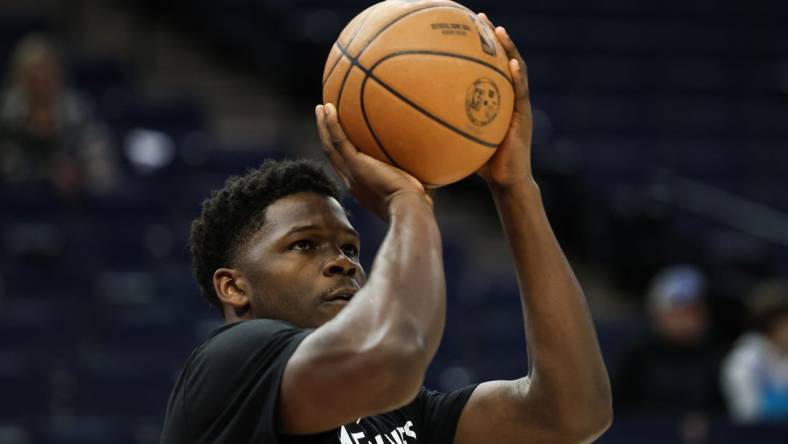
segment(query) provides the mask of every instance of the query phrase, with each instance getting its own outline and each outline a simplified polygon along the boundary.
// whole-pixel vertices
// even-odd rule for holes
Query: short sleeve
[[[310,330],[301,330],[285,322],[264,319],[241,322],[219,332],[196,351],[183,374],[182,412],[188,420],[193,443],[235,443],[254,442],[277,443],[276,424],[276,409],[281,382],[287,362],[303,339],[307,336]]]
[[[477,385],[471,385],[451,392],[445,393],[430,390],[423,388],[417,397],[416,403],[421,411],[421,426],[426,438],[422,442],[433,444],[453,444],[455,434],[460,416],[467,402]]]

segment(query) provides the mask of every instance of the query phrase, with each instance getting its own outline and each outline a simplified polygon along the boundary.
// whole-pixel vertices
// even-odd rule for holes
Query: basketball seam
[[[380,64],[385,61],[392,58],[403,55],[429,55],[442,56],[461,59],[485,66],[495,71],[505,79],[513,86],[513,81],[506,73],[499,68],[483,60],[461,54],[457,54],[443,51],[427,50],[402,50],[388,54],[384,57],[376,62],[370,69],[371,72]],[[342,51],[341,46],[339,51]]]
[[[364,52],[381,34],[395,23],[404,18],[418,12],[435,8],[446,7],[456,9],[461,9],[472,13],[474,13],[464,6],[451,4],[443,4],[439,5],[429,5],[409,11],[395,18],[384,26],[368,41],[364,45],[360,50],[358,54],[355,58],[351,57],[338,41],[336,43],[337,46],[342,52],[346,56],[357,66],[362,66],[355,62]],[[342,95],[347,78],[352,67],[351,67],[346,74],[342,81],[337,98],[336,108],[339,113]],[[348,49],[352,43],[352,39],[348,44]]]
[[[340,51],[340,53],[336,60],[331,67],[323,80],[322,85],[325,86],[325,85],[331,76],[334,71],[334,70],[339,63],[342,59],[343,55]],[[334,46],[339,46],[336,42]],[[332,48],[333,50],[333,45]]]
[[[363,27],[366,21],[371,14],[371,11],[368,10],[367,14],[365,14],[352,36],[350,38],[347,44],[348,48],[351,45]],[[328,80],[341,59],[342,59],[342,54],[341,51],[339,56],[330,69],[328,73],[323,81],[323,87]],[[335,43],[336,47],[340,45],[338,39]]]
[[[370,9],[364,17],[363,17],[356,30],[353,34],[349,40],[347,44],[348,48],[351,45],[362,29],[367,20],[372,13],[373,11]]]
[[[392,94],[437,123],[467,139],[472,141],[480,145],[490,148],[497,148],[499,144],[490,143],[465,132],[434,115],[406,97],[378,78],[370,73],[370,77],[377,82]]]
[[[349,67],[345,74],[339,89],[335,106],[338,114],[339,113],[341,100],[346,82],[352,69],[354,65],[352,58],[351,62]],[[337,43],[338,47],[344,56],[345,52],[342,47],[342,46]]]
[[[368,129],[372,135],[375,141],[380,149],[393,165],[402,168],[393,158],[391,154],[387,151],[377,135],[375,131],[372,127],[367,114],[366,109],[364,92],[368,81],[370,77],[366,75],[362,83],[360,90],[360,99],[362,114],[366,125]]]
[[[465,138],[483,146],[490,148],[497,148],[498,144],[487,142],[463,131],[446,122],[420,106],[403,95],[374,75],[371,69],[364,68],[355,58],[351,58],[346,49],[338,45],[343,54],[350,59],[352,66],[356,66],[366,73],[367,77],[370,77],[391,93],[424,115],[450,130],[460,135]],[[374,65],[377,66],[379,62]]]

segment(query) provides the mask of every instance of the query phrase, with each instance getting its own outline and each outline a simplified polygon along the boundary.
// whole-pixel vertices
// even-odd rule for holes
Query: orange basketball
[[[491,28],[480,20],[474,12],[455,2],[443,0],[388,0],[372,6],[354,18],[344,29],[329,53],[323,76],[323,102],[336,104],[340,122],[353,144],[367,154],[408,171],[428,186],[442,186],[459,180],[478,170],[493,154],[508,130],[514,106],[514,92],[506,54]]]

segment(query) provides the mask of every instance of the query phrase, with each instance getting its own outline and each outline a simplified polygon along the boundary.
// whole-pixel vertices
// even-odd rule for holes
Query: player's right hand
[[[432,200],[419,180],[402,170],[374,158],[358,150],[346,136],[338,120],[336,108],[332,103],[324,105],[317,105],[316,112],[318,131],[324,152],[332,165],[356,200],[363,206],[385,220],[389,219],[389,207],[399,197],[413,196],[424,200],[431,208]]]

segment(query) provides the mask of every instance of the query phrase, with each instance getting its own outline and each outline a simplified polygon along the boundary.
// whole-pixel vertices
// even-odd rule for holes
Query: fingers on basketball
[[[338,120],[338,114],[335,105],[328,103],[325,108],[327,126],[329,131],[331,143],[340,154],[346,163],[360,166],[359,162],[379,162],[378,160],[357,149],[347,136]]]
[[[316,116],[319,136],[323,150],[326,155],[332,163],[339,161],[341,161],[341,155],[332,139],[332,136],[328,127],[327,121],[324,108],[321,104],[316,107]]]
[[[347,137],[339,122],[336,108],[333,104],[329,103],[324,107],[327,126],[330,137],[330,142],[335,149],[339,152],[346,161],[350,161],[354,155],[358,154],[358,151],[352,144]]]
[[[325,106],[319,104],[316,108],[316,115],[319,135],[324,153],[346,186],[349,186],[348,174],[346,162],[338,148],[341,143],[338,139],[335,139],[331,132],[330,127],[327,121]]]
[[[517,106],[518,111],[522,111],[527,104],[529,90],[528,86],[527,71],[527,66],[521,54],[511,38],[505,28],[500,26],[496,27],[485,13],[479,13],[478,16],[494,30],[496,36],[506,52],[509,59],[510,72],[513,78],[513,84],[515,91]]]
[[[492,29],[495,29],[495,27],[492,23],[488,16],[484,13],[483,12],[477,14],[480,19],[485,23]]]
[[[513,78],[513,83],[515,94],[515,108],[517,112],[524,112],[529,102],[529,91],[527,77],[527,73],[524,69],[523,65],[519,63],[516,59],[512,59],[509,64],[510,72]]]
[[[514,84],[518,98],[528,93],[527,72],[527,66],[523,58],[505,28],[499,26],[494,30],[507,53],[510,60],[510,70],[514,78]]]
[[[508,57],[511,59],[515,59],[519,62],[524,65],[524,61],[516,46],[508,34],[504,27],[500,26],[496,27],[485,13],[479,13],[478,16],[492,29],[493,29],[502,45],[507,53]]]

